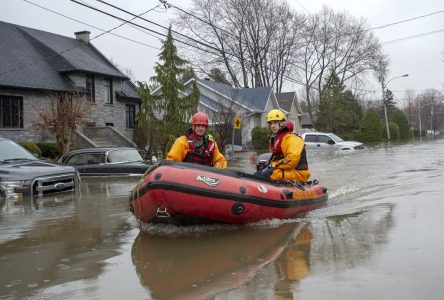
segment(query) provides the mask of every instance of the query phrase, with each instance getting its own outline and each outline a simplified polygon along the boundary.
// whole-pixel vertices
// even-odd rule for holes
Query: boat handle
[[[168,212],[166,207],[158,207],[156,213],[156,217],[163,218],[169,218],[170,216],[170,214]]]

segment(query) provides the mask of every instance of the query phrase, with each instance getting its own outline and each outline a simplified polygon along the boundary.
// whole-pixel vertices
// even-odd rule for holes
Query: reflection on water
[[[444,290],[441,283],[444,279],[444,262],[439,260],[444,244],[441,234],[443,209],[444,139],[397,145],[385,145],[353,152],[308,152],[312,176],[329,188],[329,200],[326,206],[311,212],[303,218],[292,220],[274,220],[246,226],[217,225],[182,228],[158,224],[142,226],[141,232],[130,212],[128,202],[130,193],[139,178],[83,178],[78,194],[62,194],[33,199],[0,199],[0,299],[38,298],[51,299],[175,299],[357,299],[440,299]],[[254,173],[255,166],[250,160],[252,153],[236,153],[236,160],[230,164],[231,168]]]
[[[68,282],[96,278],[103,270],[104,264],[99,262],[115,255],[120,242],[121,236],[132,228],[132,224],[128,223],[128,198],[130,191],[138,180],[133,178],[116,180],[96,179],[82,181],[80,193],[59,194],[20,200],[14,199],[6,199],[0,219],[0,269],[2,273],[0,280],[0,295],[15,298],[30,296],[38,290]]]
[[[229,231],[219,231],[196,235],[184,234],[173,238],[149,234],[141,231],[134,242],[132,250],[132,257],[135,268],[143,285],[149,290],[155,299],[206,299],[244,285],[253,278],[258,271],[272,262],[285,280],[295,281],[306,277],[309,272],[309,257],[311,234],[305,223],[295,224],[284,224],[276,228],[248,229]]]

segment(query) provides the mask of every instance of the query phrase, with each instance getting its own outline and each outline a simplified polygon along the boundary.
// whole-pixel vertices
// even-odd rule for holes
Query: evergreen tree
[[[161,91],[159,95],[153,95],[153,106],[157,113],[159,113],[163,121],[161,124],[164,135],[164,152],[167,150],[174,139],[184,133],[188,126],[188,123],[191,117],[196,111],[200,96],[200,93],[195,83],[193,85],[192,92],[187,96],[181,96],[181,92],[186,92],[186,86],[179,80],[186,72],[185,66],[188,62],[178,56],[176,47],[174,43],[170,25],[166,39],[163,43],[159,58],[162,63],[156,63],[155,70],[156,75],[151,78],[153,83],[161,86]]]
[[[185,83],[189,80],[193,78],[196,79],[197,77],[195,73],[193,68],[191,67],[187,67],[181,77],[180,80],[181,83]]]
[[[351,137],[354,130],[359,130],[363,113],[360,105],[350,90],[345,90],[345,87],[335,72],[333,71],[329,77],[320,94],[320,99],[318,121],[317,125],[319,129],[324,131],[333,132],[345,137]]]
[[[323,87],[320,93],[320,98],[319,111],[317,125],[320,130],[325,131],[332,132],[336,132],[340,124],[339,123],[341,119],[342,115],[342,107],[343,95],[345,87],[341,82],[339,78],[333,70]]]
[[[153,109],[154,101],[150,91],[149,87],[146,83],[137,81],[138,91],[141,98],[141,104],[140,109],[136,117],[136,123],[134,135],[134,141],[140,149],[148,150],[147,151],[145,159],[149,157],[153,154],[158,155],[156,145],[159,145],[162,136],[161,127],[163,127],[158,125],[163,122],[155,117]]]
[[[212,68],[210,72],[211,79],[216,82],[218,82],[231,85],[230,84],[226,78],[224,72],[218,68]]]
[[[391,90],[387,89],[386,89],[384,93],[384,103],[386,104],[387,110],[388,119],[391,120],[394,112],[397,110],[396,103],[394,100],[393,94]]]

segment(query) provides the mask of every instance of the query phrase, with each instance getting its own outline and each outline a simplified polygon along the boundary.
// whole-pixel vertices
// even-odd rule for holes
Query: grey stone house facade
[[[120,138],[131,142],[133,134],[135,118],[140,106],[140,98],[135,87],[125,75],[119,70],[99,51],[90,43],[89,32],[85,31],[76,33],[76,38],[71,38],[4,22],[0,22],[0,136],[8,138],[18,142],[29,141],[39,142],[53,140],[53,136],[48,131],[34,130],[32,126],[38,115],[37,111],[50,106],[50,99],[57,93],[82,93],[86,95],[90,107],[88,121],[78,127],[78,133],[88,141],[88,132],[93,135],[99,131],[90,129],[108,129]]]

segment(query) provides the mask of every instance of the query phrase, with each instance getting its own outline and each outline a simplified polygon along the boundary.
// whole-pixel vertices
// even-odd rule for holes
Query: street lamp
[[[388,122],[387,105],[385,98],[384,92],[389,82],[390,82],[396,79],[409,76],[409,74],[403,74],[405,75],[398,76],[391,79],[387,81],[388,82],[384,84],[384,77],[381,75],[379,79],[380,83],[381,81],[382,93],[382,98],[384,106],[385,125],[386,127],[387,135],[387,139],[389,140],[391,139],[390,134]]]

